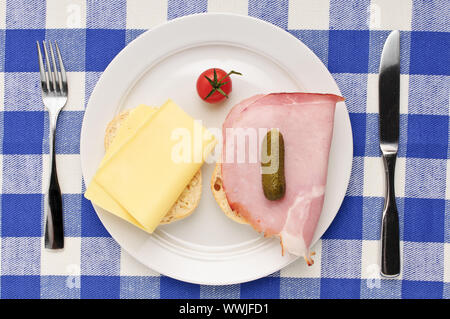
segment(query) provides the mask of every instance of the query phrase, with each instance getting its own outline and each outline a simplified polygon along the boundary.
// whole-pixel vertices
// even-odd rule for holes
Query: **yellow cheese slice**
[[[147,232],[153,232],[157,226],[203,163],[205,158],[212,150],[216,142],[213,136],[202,126],[180,108],[173,101],[169,100],[155,112],[146,116],[144,121],[137,129],[134,134],[130,135],[123,140],[122,144],[118,144],[106,155],[93,180],[93,184],[98,186],[111,198],[143,227]],[[97,198],[90,196],[92,192],[87,192],[87,196],[95,203]]]
[[[158,110],[155,108],[144,105],[140,105],[132,110],[127,118],[120,126],[113,141],[109,147],[99,167],[102,167],[105,162],[116,152],[120,149],[127,140],[136,133],[139,127],[151,116]],[[146,229],[131,215],[113,198],[93,179],[89,185],[88,189],[86,190],[85,197],[93,202],[98,206],[144,230]]]

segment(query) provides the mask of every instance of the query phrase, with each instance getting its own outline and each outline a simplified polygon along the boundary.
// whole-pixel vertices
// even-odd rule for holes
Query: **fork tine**
[[[48,92],[48,77],[44,67],[43,59],[40,47],[39,41],[36,41],[38,55],[39,69],[40,73],[41,87],[44,92]]]
[[[56,41],[54,41],[58,58],[59,65],[61,78],[60,77],[61,83],[60,81],[60,86],[62,89],[61,91],[65,93],[67,93],[67,78],[65,69],[60,51],[58,44]]]
[[[51,64],[48,53],[47,48],[46,42],[44,40],[43,42],[43,47],[46,61],[46,65],[49,79],[49,91],[54,91],[55,89],[55,76],[53,70],[52,72]]]
[[[55,92],[60,91],[58,92],[62,92],[61,82],[61,78],[60,71],[59,73],[57,67],[56,63],[52,45],[50,40],[48,44],[49,46],[51,59],[52,59],[53,70],[54,78],[54,88]]]

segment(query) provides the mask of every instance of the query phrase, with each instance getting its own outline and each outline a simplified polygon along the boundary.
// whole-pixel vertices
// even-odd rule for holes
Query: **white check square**
[[[323,30],[329,28],[329,24],[330,0],[289,0],[288,23],[288,29],[302,29]]]
[[[80,263],[81,241],[81,237],[64,237],[64,249],[60,250],[54,250],[46,249],[44,243],[44,238],[42,238],[41,249],[41,275],[62,276],[80,276]]]
[[[365,240],[362,242],[361,271],[361,279],[380,279],[380,242],[377,240]]]
[[[67,72],[68,91],[69,93],[67,102],[64,108],[64,111],[84,111],[85,107],[84,103],[85,99],[85,72]]]
[[[370,29],[389,30],[404,30],[411,31],[412,4],[412,0],[390,1],[392,0],[372,0],[370,7]]]
[[[449,283],[450,283],[450,243],[445,243],[444,246],[444,282]]]
[[[223,12],[239,14],[246,15],[248,14],[248,0],[209,0],[208,3],[208,12]]]
[[[150,29],[166,21],[167,17],[168,5],[167,0],[154,0],[150,1],[134,0],[127,0],[127,29]]]
[[[46,5],[47,9],[46,20],[46,26],[48,29],[79,28],[86,28],[86,0],[47,0]]]
[[[57,170],[60,172],[64,172],[64,174],[59,174],[58,178],[61,190],[62,193],[77,194],[81,193],[82,189],[82,182],[81,163],[79,154],[56,154]]]
[[[5,29],[6,27],[6,1],[0,1],[0,29]]]

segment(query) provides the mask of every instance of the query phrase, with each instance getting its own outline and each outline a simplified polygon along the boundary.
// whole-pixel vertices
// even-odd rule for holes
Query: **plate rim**
[[[340,94],[340,90],[336,82],[327,68],[319,58],[302,42],[293,35],[283,29],[269,23],[263,20],[248,16],[229,13],[201,13],[177,18],[166,22],[152,29],[145,32],[125,46],[113,59],[106,68],[97,82],[92,92],[86,107],[81,131],[80,150],[80,155],[83,178],[86,182],[86,164],[83,158],[83,150],[86,146],[86,119],[89,115],[92,108],[92,97],[98,95],[98,92],[101,88],[102,78],[123,59],[127,55],[129,51],[133,50],[137,43],[143,39],[149,34],[153,34],[165,26],[175,24],[181,21],[192,20],[201,17],[209,16],[219,18],[236,18],[255,22],[272,28],[276,32],[285,34],[294,39],[311,58],[316,60],[329,76],[336,87],[337,92]],[[112,234],[108,226],[102,218],[95,205],[93,205],[96,213],[103,225],[110,234],[113,239],[129,254],[147,267],[155,270],[161,274],[180,280],[193,283],[208,285],[218,285],[242,283],[264,277],[285,267],[298,258],[297,257],[288,259],[280,268],[272,270],[263,274],[259,273],[244,280],[240,279],[234,281],[230,280],[212,282],[208,282],[183,278],[178,275],[162,269],[158,269],[143,262],[132,252],[123,246]],[[353,150],[353,138],[351,138],[350,152],[349,156],[350,166],[346,182],[345,192],[340,201],[337,211],[325,230],[330,226],[332,221],[334,220],[345,197],[345,193],[348,188],[352,168]],[[151,67],[147,66],[140,69],[144,70],[139,74],[135,76],[135,82],[128,84],[128,88],[132,88],[135,84]],[[348,120],[348,124],[350,124],[349,113],[343,101]],[[117,114],[117,109],[124,103],[118,101],[115,111]],[[122,101],[127,95],[129,91],[128,91],[121,96]],[[349,125],[351,136],[352,130],[351,125]],[[322,234],[315,242],[323,236]]]

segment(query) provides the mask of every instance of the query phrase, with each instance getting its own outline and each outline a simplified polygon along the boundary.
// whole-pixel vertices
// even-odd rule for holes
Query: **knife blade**
[[[384,45],[381,58],[379,72],[379,115],[380,145],[385,169],[386,183],[386,192],[382,219],[381,242],[381,274],[386,277],[397,277],[400,273],[400,254],[399,221],[395,197],[394,179],[395,173],[395,166],[398,149],[399,139],[399,113],[400,91],[400,36],[399,31],[392,31],[388,37]]]

